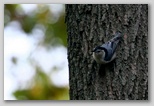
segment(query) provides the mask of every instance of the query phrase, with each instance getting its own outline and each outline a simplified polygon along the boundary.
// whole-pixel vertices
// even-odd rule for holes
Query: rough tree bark
[[[122,4],[120,5],[113,4],[91,5],[74,5],[70,4],[66,6],[66,18],[68,37],[68,55],[69,69],[70,99],[73,100],[148,100],[148,4],[134,4],[127,5]],[[97,64],[93,59],[91,50],[96,46],[101,44],[109,40],[117,30],[121,31],[123,35],[123,39],[117,49],[117,56],[116,60],[106,65],[101,65]]]

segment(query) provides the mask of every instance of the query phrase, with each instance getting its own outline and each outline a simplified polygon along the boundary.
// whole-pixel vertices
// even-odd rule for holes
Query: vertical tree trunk
[[[115,4],[111,5],[106,4],[98,5],[73,5],[69,4],[71,5],[66,5],[66,18],[68,37],[68,55],[69,69],[70,99],[73,100],[119,100],[148,100],[148,39],[148,4],[120,5]],[[123,33],[123,39],[118,48],[117,49],[117,59],[109,64],[103,65],[98,64],[93,60],[91,51],[95,46],[100,45],[105,42],[112,38],[114,33],[119,30]]]

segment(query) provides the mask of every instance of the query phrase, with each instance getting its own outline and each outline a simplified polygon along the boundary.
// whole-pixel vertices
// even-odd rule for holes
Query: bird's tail
[[[113,51],[114,53],[116,49],[120,40],[122,39],[122,35],[120,31],[118,31],[115,33],[115,37],[110,40],[111,43],[112,41],[112,45]]]
[[[118,31],[115,33],[115,37],[111,39],[111,42],[117,42],[117,43],[122,39],[122,35],[120,31]]]

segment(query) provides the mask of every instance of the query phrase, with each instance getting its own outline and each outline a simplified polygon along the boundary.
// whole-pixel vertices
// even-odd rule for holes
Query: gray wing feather
[[[112,58],[111,56],[113,56],[114,53],[115,53],[117,46],[121,38],[121,33],[120,32],[116,32],[116,34],[115,34],[116,36],[109,41],[107,42],[101,46],[102,48],[106,49],[105,52],[106,52],[106,55],[104,59],[107,60],[107,61],[110,60]],[[107,49],[106,48],[107,48]]]

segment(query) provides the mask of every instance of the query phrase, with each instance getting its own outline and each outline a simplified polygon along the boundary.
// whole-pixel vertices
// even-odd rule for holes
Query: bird
[[[109,63],[115,59],[116,57],[116,50],[120,40],[122,39],[122,35],[120,31],[118,31],[115,33],[115,37],[114,37],[108,41],[101,45],[96,47],[92,50],[93,54],[94,55],[92,55],[95,61],[99,64],[105,64]]]

